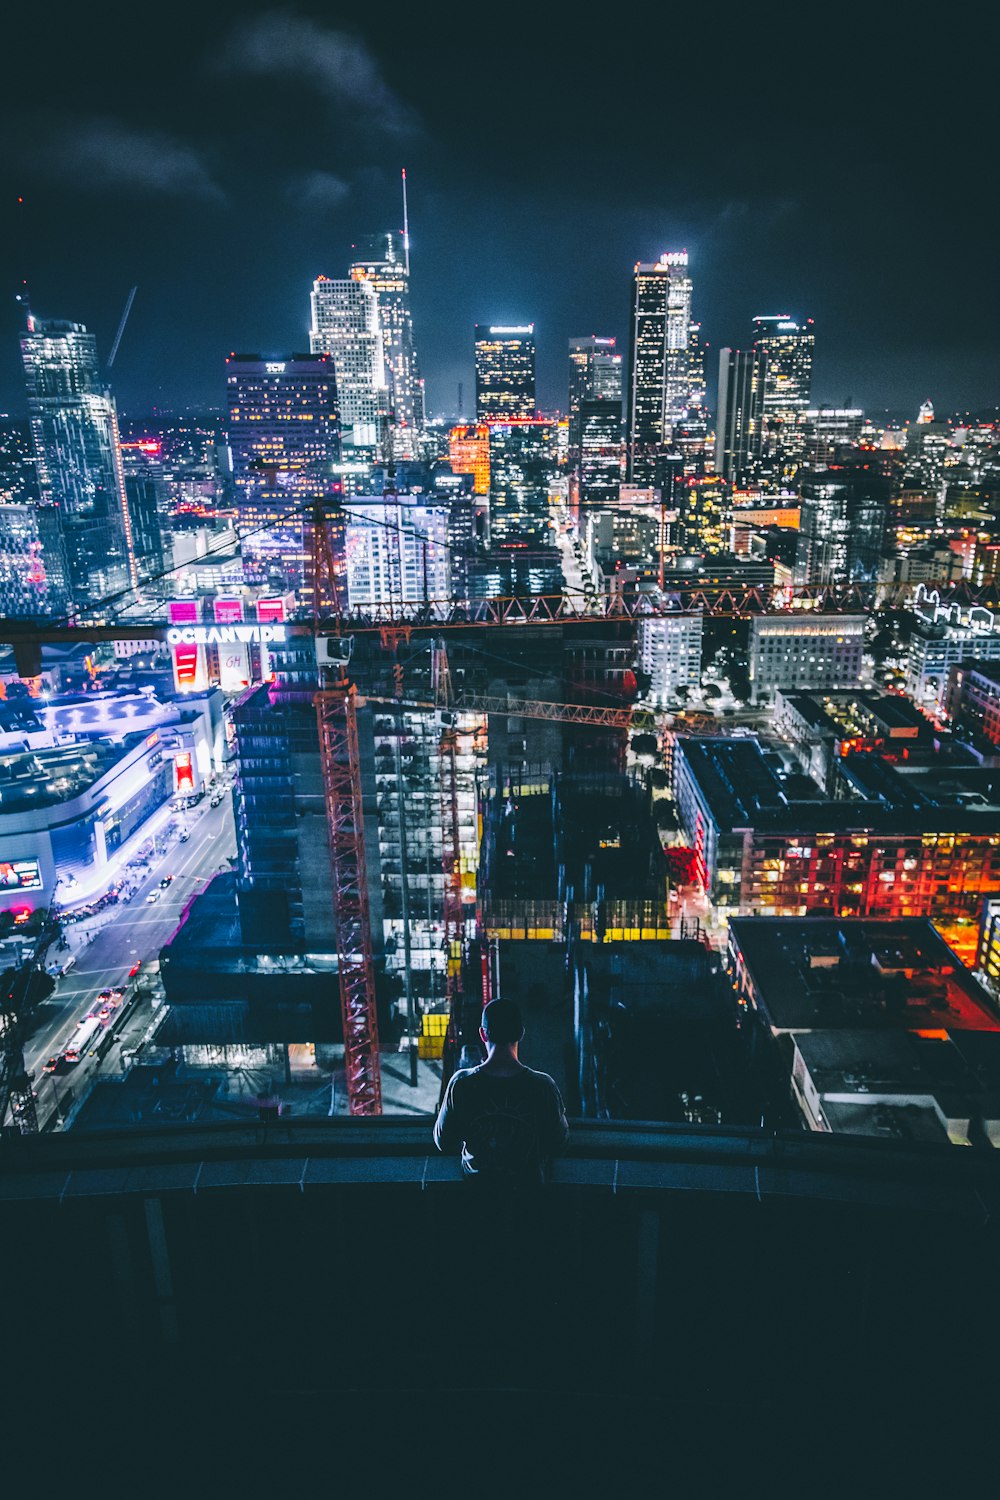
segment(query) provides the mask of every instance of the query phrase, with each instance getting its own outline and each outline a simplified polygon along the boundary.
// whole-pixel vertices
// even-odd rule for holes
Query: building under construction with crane
[[[336,1045],[344,1039],[342,1014],[332,1005],[324,1018],[315,1002],[341,961],[340,945],[364,924],[371,985],[386,1042],[409,1034],[411,1050],[433,1057],[442,1031],[423,1016],[448,1016],[476,945],[485,890],[477,878],[484,849],[490,878],[496,861],[496,798],[515,799],[529,782],[548,793],[567,766],[591,762],[602,741],[609,775],[621,765],[630,710],[619,694],[633,649],[628,626],[582,622],[575,630],[555,626],[503,634],[504,649],[494,651],[476,626],[446,635],[409,630],[394,638],[364,631],[342,645],[354,692],[321,686],[322,675],[341,670],[318,665],[316,643],[306,634],[270,648],[273,681],[249,689],[231,708],[237,771],[235,798],[238,862],[234,876],[221,876],[197,902],[164,957],[164,975],[178,1041],[281,1040]],[[339,854],[349,861],[347,881],[355,926],[345,925],[329,876]],[[609,701],[590,712],[563,705],[587,671],[591,696]],[[606,663],[607,686],[597,687],[600,662]]]

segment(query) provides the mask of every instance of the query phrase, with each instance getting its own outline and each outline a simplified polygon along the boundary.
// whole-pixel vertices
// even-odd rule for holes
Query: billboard
[[[262,597],[257,600],[257,617],[259,622],[283,622],[288,618],[289,612],[287,605],[288,596],[274,596],[270,597]]]
[[[192,753],[188,751],[177,751],[174,756],[174,790],[176,795],[189,795],[195,792],[195,779]]]
[[[185,641],[175,641],[171,638],[171,651],[173,662],[175,692],[199,691],[207,686],[207,676],[204,649],[199,645]],[[198,621],[198,603],[196,599],[172,600],[168,605],[168,618],[173,626],[195,626]]]
[[[250,671],[247,645],[240,643],[222,645],[218,647],[219,684],[224,693],[239,693],[250,684]]]
[[[0,861],[0,890],[6,892],[12,890],[42,890],[42,882],[38,860],[33,859],[9,861]]]
[[[241,598],[226,596],[217,596],[213,602],[214,619],[217,624],[229,624],[243,622],[243,602]]]

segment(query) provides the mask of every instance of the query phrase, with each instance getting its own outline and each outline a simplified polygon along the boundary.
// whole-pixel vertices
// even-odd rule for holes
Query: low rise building
[[[978,917],[983,897],[1000,892],[1000,780],[995,769],[960,765],[895,766],[875,754],[851,754],[838,763],[842,795],[832,799],[805,778],[783,780],[768,764],[758,744],[750,739],[677,739],[673,759],[674,792],[681,824],[694,851],[695,869],[710,899],[723,914],[793,915]]]
[[[931,722],[905,698],[897,694],[833,693],[824,695],[778,691],[775,696],[774,727],[794,748],[807,773],[827,792],[834,791],[834,773],[838,760],[848,753],[865,750],[906,758],[913,749],[930,741],[933,729]]]
[[[222,695],[216,690],[179,700],[129,692],[82,695],[33,703],[0,737],[0,910],[49,906],[54,896],[63,907],[95,898],[111,888],[139,843],[151,833],[156,813],[166,817],[172,798],[199,792],[203,781],[222,760]]]
[[[771,1056],[787,1068],[791,1094],[808,1129],[820,1131],[946,1142],[1000,1145],[1000,1008],[927,921],[736,918],[730,923],[728,965],[738,1003],[750,1016],[758,1042],[774,1044]]]
[[[996,664],[967,662],[952,667],[949,672],[943,708],[947,716],[956,726],[979,732],[994,746],[1000,745],[1000,660]]]
[[[992,611],[977,608],[962,614],[957,605],[950,608],[932,606],[930,612],[919,611],[908,644],[905,684],[906,693],[915,703],[933,710],[938,708],[947,692],[951,670],[965,663],[976,662],[1000,662],[1000,631],[994,628]]]
[[[778,690],[828,690],[856,688],[861,682],[864,644],[865,615],[834,615],[771,614],[754,616],[751,622],[749,650],[749,669],[752,703],[772,699]]]

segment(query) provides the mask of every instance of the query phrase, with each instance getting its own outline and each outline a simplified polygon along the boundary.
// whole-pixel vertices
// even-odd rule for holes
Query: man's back
[[[562,1098],[553,1079],[520,1064],[500,1070],[489,1063],[456,1072],[450,1080],[434,1131],[435,1144],[444,1152],[461,1151],[464,1174],[503,1181],[537,1182],[543,1180],[546,1160],[566,1143],[568,1128]]]

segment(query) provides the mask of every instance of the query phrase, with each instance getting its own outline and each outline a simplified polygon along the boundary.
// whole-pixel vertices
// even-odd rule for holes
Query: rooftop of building
[[[931,1103],[916,1103],[911,1100],[895,1102],[880,1099],[867,1102],[823,1100],[823,1113],[834,1134],[917,1144],[948,1145],[950,1137],[937,1109]]]
[[[115,1390],[115,1452],[138,1473],[151,1466],[150,1414],[180,1410],[170,1441],[155,1443],[151,1461],[179,1492],[196,1474],[224,1492],[251,1477],[287,1475],[289,1453],[309,1484],[330,1472],[331,1445],[308,1437],[333,1431],[339,1472],[395,1491],[411,1482],[414,1454],[438,1454],[442,1436],[427,1403],[427,1370],[445,1373],[433,1396],[453,1414],[443,1463],[463,1473],[482,1460],[483,1420],[517,1436],[499,1449],[503,1488],[516,1489],[526,1472],[557,1472],[584,1494],[620,1490],[623,1459],[663,1474],[665,1431],[671,1469],[727,1493],[738,1475],[718,1474],[720,1445],[745,1479],[763,1431],[788,1431],[780,1456],[766,1455],[766,1483],[821,1454],[871,1466],[872,1442],[844,1447],[844,1434],[882,1435],[875,1458],[917,1464],[954,1480],[953,1404],[988,1451],[992,1384],[976,1377],[988,1358],[997,1302],[989,1272],[996,1255],[997,1154],[817,1134],[578,1122],[544,1198],[501,1208],[459,1181],[459,1160],[434,1154],[427,1121],[307,1118],[52,1133],[8,1143],[0,1189],[5,1232],[26,1247],[6,1321],[19,1372],[6,1406],[15,1430],[66,1454],[67,1479],[80,1472],[79,1445],[51,1437],[79,1431],[82,1381],[68,1379],[59,1336],[38,1334],[40,1309],[51,1309],[45,1329],[71,1321],[88,1393]],[[970,1371],[953,1400],[927,1416],[928,1370]],[[876,1402],[858,1372],[859,1352],[895,1354]],[[720,1443],[719,1402],[705,1399],[722,1372],[740,1396]],[[915,1414],[941,1444],[899,1442]],[[808,1382],[802,1379],[802,1338],[823,1348]],[[418,1266],[416,1324],[403,1296]],[[399,1442],[386,1444],[387,1411]]]
[[[815,634],[834,634],[841,630],[844,634],[857,635],[863,633],[868,617],[862,613],[850,614],[843,613],[790,610],[786,612],[773,612],[766,615],[754,615],[751,620],[751,635],[796,633],[804,635]]]
[[[71,745],[39,749],[0,756],[0,813],[10,813],[52,806],[76,798],[93,785],[126,754],[146,737],[143,733],[127,735],[115,742],[104,738],[92,739]]]
[[[956,755],[935,755],[916,764],[891,762],[876,753],[867,752],[850,754],[840,763],[843,777],[862,799],[880,803],[894,811],[917,814],[930,830],[942,819],[953,822],[958,818],[963,831],[974,831],[981,819],[986,833],[994,831],[993,825],[1000,817],[1000,769],[962,760],[960,745]]]
[[[992,1110],[1000,1103],[1000,1031],[955,1034],[923,1027],[915,1031],[841,1028],[796,1034],[795,1044],[820,1095],[846,1093],[933,1095],[953,1104],[959,1094],[975,1095]],[[978,1043],[966,1052],[963,1043]]]
[[[880,1029],[902,1031],[979,1031],[1000,1033],[1000,1010],[926,919],[871,920],[859,919],[737,917],[730,919],[730,948],[742,957],[767,1023],[777,1031]]]
[[[957,833],[1000,834],[1000,769],[960,763],[956,757],[913,766],[895,764],[874,753],[851,753],[838,764],[840,773],[853,795],[843,800],[803,794],[806,789],[799,781],[781,780],[769,767],[760,746],[754,739],[679,739],[677,743],[715,822],[722,831],[758,830],[763,833],[883,832],[889,834]]]

